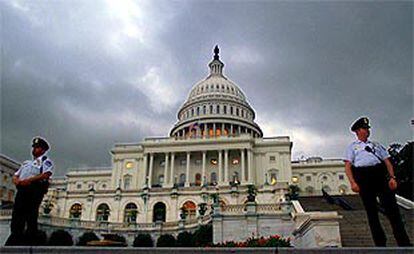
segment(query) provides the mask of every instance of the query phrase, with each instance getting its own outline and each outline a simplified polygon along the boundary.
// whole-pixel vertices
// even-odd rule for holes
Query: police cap
[[[353,123],[351,127],[351,131],[355,132],[357,130],[360,128],[365,128],[369,129],[370,127],[369,123],[369,119],[366,117],[362,117],[360,118]]]
[[[44,139],[40,137],[34,137],[32,141],[32,147],[41,147],[47,151],[50,147],[47,141]]]

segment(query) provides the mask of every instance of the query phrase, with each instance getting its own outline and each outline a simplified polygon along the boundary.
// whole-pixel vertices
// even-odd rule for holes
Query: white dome
[[[210,71],[210,75],[206,78],[193,86],[186,101],[178,112],[178,121],[170,132],[170,136],[187,138],[188,133],[191,137],[191,132],[195,125],[199,128],[197,136],[205,137],[206,135],[210,135],[213,129],[213,136],[221,135],[232,136],[237,136],[243,133],[248,133],[255,137],[262,137],[263,134],[259,126],[254,122],[255,116],[254,110],[250,106],[246,99],[246,97],[240,88],[233,82],[224,76],[222,72],[224,65],[219,59],[219,51],[217,45],[213,53],[215,53],[213,61],[209,63]]]

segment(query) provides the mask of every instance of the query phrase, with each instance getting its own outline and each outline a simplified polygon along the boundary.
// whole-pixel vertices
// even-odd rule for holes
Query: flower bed
[[[292,247],[290,243],[290,238],[284,238],[278,235],[271,235],[273,236],[256,238],[253,236],[249,238],[245,241],[240,242],[232,241],[227,241],[222,243],[214,244],[213,243],[212,247]]]

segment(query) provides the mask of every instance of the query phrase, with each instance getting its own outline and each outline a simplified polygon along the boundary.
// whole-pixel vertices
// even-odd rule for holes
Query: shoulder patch
[[[49,167],[53,166],[52,165],[52,162],[49,160],[47,160],[47,162],[46,160],[44,164]]]

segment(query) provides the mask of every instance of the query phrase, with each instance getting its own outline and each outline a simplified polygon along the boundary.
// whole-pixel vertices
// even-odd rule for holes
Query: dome
[[[263,134],[259,126],[254,122],[255,116],[254,111],[248,103],[245,95],[239,87],[233,82],[223,75],[223,70],[224,64],[219,60],[219,50],[217,45],[214,50],[214,59],[209,63],[210,73],[205,79],[195,84],[191,90],[187,99],[178,112],[178,121],[171,130],[170,136],[182,138],[200,138],[223,136],[233,137],[234,136],[239,136],[243,134],[249,134],[255,137],[262,137]]]

